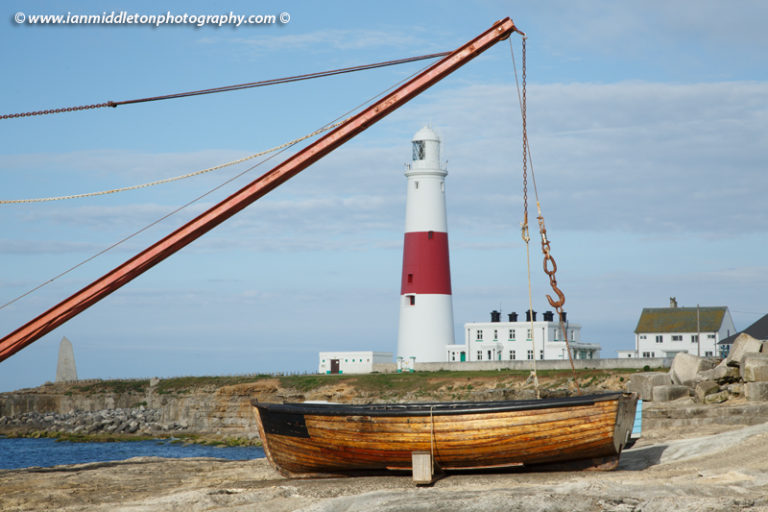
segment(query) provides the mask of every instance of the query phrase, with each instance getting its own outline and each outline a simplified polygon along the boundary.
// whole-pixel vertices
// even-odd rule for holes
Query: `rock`
[[[728,392],[734,395],[743,395],[744,393],[744,384],[740,382],[734,382],[736,383],[727,384],[725,388]]]
[[[768,381],[768,353],[747,353],[743,359],[743,363],[741,366],[741,375],[743,381],[750,382],[764,382]]]
[[[698,372],[696,376],[696,382],[711,381],[716,380],[715,373],[716,375],[716,367],[711,369],[703,370]]]
[[[740,380],[740,372],[739,368],[728,366],[724,360],[714,370],[714,380],[718,381],[721,384],[731,383],[736,382]]]
[[[711,369],[715,367],[716,363],[714,359],[700,357],[682,352],[676,355],[672,363],[669,373],[673,384],[688,386],[693,386],[696,382],[696,377],[699,372]]]
[[[728,391],[722,391],[710,394],[704,397],[703,403],[708,404],[713,404],[722,403],[728,400],[730,396]]]
[[[668,373],[662,372],[645,372],[632,375],[627,386],[627,390],[638,394],[640,399],[649,401],[653,400],[653,387],[658,386],[671,385],[672,382]]]
[[[717,382],[709,380],[710,381],[703,381],[698,383],[695,388],[695,394],[698,400],[703,402],[705,398],[709,395],[719,392],[720,388]]]
[[[726,364],[729,366],[740,366],[741,361],[746,353],[755,352],[755,353],[760,352],[763,345],[761,341],[747,334],[743,333],[736,337],[731,347],[729,354],[725,360]]]
[[[768,382],[747,382],[744,386],[746,399],[750,401],[768,401]]]
[[[692,390],[687,386],[677,385],[671,384],[673,385],[668,385],[654,386],[652,391],[653,401],[660,402],[666,402],[690,396]]]

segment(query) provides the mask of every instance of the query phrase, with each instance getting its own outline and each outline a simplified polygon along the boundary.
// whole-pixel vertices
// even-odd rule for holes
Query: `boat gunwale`
[[[251,403],[254,407],[272,412],[320,416],[363,416],[386,417],[411,416],[435,416],[491,413],[593,405],[597,402],[615,400],[628,393],[617,392],[568,397],[525,400],[495,401],[404,403],[364,404],[312,403],[281,403],[261,402],[252,398]]]

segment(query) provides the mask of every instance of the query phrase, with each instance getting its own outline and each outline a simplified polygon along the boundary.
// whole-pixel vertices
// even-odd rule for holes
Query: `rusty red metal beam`
[[[498,42],[518,31],[509,17],[497,22],[489,29],[433,65],[382,99],[258,178],[172,233],[0,340],[0,361],[4,360],[75,316],[248,206],[252,203],[396,109]]]

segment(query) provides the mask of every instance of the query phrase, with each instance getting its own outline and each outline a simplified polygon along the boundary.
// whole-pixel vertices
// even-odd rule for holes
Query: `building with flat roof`
[[[393,360],[393,354],[389,352],[359,351],[339,351],[337,352],[319,352],[319,360],[318,373],[323,374],[353,374],[370,373],[375,371],[375,366],[379,364],[391,364]]]
[[[599,359],[601,348],[599,344],[581,342],[581,325],[568,321],[565,311],[563,321],[568,340],[567,346],[560,321],[552,311],[545,311],[539,321],[535,310],[532,314],[532,322],[530,311],[526,311],[524,319],[520,319],[515,312],[508,314],[508,321],[501,321],[501,312],[491,311],[491,322],[471,322],[465,324],[465,343],[461,345],[450,345],[446,347],[447,361],[499,361],[522,360],[568,360],[568,345],[571,349],[573,359]]]

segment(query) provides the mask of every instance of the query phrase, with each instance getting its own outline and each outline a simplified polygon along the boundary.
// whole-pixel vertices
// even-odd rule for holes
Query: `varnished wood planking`
[[[587,404],[518,410],[442,414],[406,416],[401,414],[365,416],[359,415],[305,414],[305,419],[309,437],[304,438],[268,433],[263,439],[268,458],[281,472],[310,474],[393,467],[409,468],[411,463],[411,452],[419,450],[433,452],[437,465],[447,468],[508,466],[521,463],[535,464],[616,457],[623,441],[614,438],[622,432],[617,422],[619,414],[619,399],[609,399]],[[622,397],[623,401],[629,402],[628,397]]]

